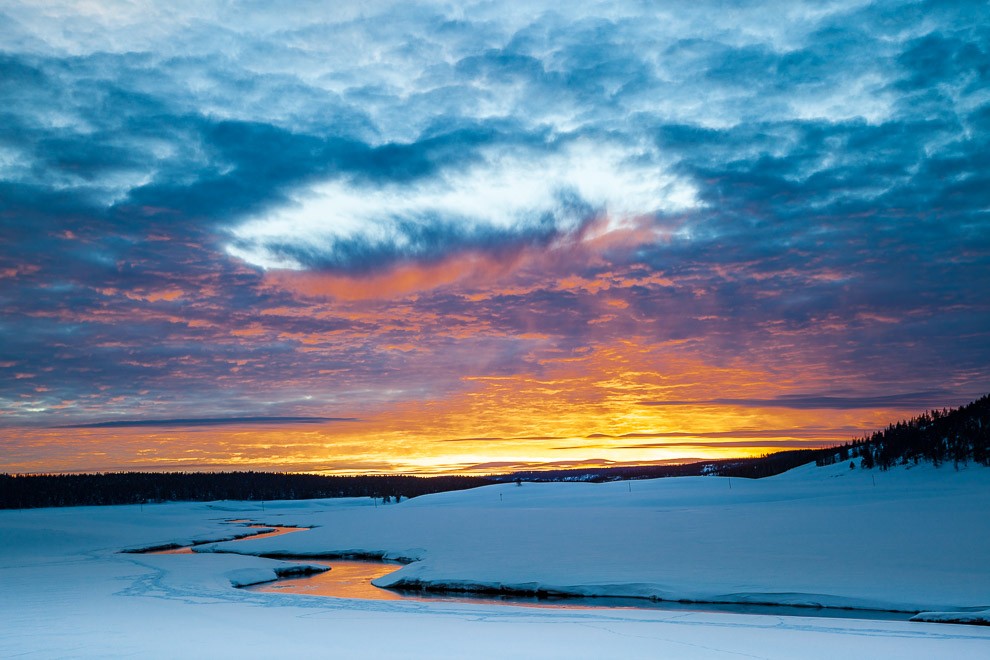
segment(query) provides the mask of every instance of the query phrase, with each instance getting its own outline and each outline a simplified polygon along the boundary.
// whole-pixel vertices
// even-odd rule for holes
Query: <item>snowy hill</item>
[[[769,479],[752,480],[699,477],[599,484],[567,483],[504,485],[433,495],[369,511],[353,509],[329,512],[318,517],[285,515],[287,521],[320,525],[306,534],[215,546],[220,551],[305,555],[357,552],[421,559],[380,580],[380,586],[420,586],[433,589],[483,589],[722,602],[758,602],[913,611],[990,606],[990,567],[985,560],[990,541],[990,469],[979,467],[956,470],[925,465],[873,472],[836,465],[822,468],[809,465]]]
[[[987,657],[990,628],[941,624],[654,610],[564,610],[406,601],[370,601],[252,593],[231,585],[274,579],[284,561],[227,553],[323,555],[360,552],[419,560],[380,580],[382,586],[413,583],[433,588],[482,588],[719,601],[945,611],[990,609],[990,516],[990,469],[922,466],[878,471],[809,465],[762,481],[705,477],[605,483],[510,484],[434,495],[376,508],[368,498],[259,503],[235,501],[0,511],[0,656],[273,657],[279,655],[335,657],[711,657]],[[247,518],[269,524],[315,526],[309,531],[268,538],[199,546],[193,555],[121,554],[121,549],[229,538],[240,529],[230,520]]]

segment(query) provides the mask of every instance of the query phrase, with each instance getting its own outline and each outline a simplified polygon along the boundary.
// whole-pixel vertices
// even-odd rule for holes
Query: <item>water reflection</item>
[[[395,591],[375,587],[370,581],[398,570],[402,565],[369,560],[306,560],[299,563],[329,566],[331,571],[308,576],[286,578],[245,588],[257,592],[375,600],[412,600],[422,602],[447,602],[492,605],[510,605],[527,607],[583,610],[607,608],[618,609],[648,609],[765,615],[907,621],[911,613],[772,605],[684,603],[633,598],[603,597],[577,597],[441,593],[412,590]]]
[[[234,541],[240,541],[254,539],[268,538],[296,532],[308,530],[308,527],[277,526],[257,524],[244,525],[245,529],[269,529],[270,531],[244,536],[233,540]],[[196,546],[219,542],[217,541],[207,541],[186,546],[150,551],[143,554],[167,555],[186,554],[195,554],[193,548]],[[231,520],[230,523],[238,523],[249,522],[243,520]]]
[[[295,578],[289,578],[253,586],[247,588],[253,591],[272,593],[289,593],[305,595],[377,600],[400,600],[406,598],[402,594],[379,588],[371,584],[372,580],[398,570],[402,565],[373,561],[351,560],[305,560],[305,564],[329,566],[331,570],[318,574]]]
[[[238,539],[238,541],[259,539],[273,537],[301,531],[306,531],[310,528],[304,527],[281,526],[275,527],[269,525],[254,524],[246,526],[250,529],[271,529],[271,531],[255,534]]]
[[[672,610],[702,612],[719,612],[768,615],[905,621],[912,617],[910,613],[869,610],[847,610],[836,608],[816,608],[789,606],[704,603],[684,603],[665,601],[652,601],[638,598],[534,596],[507,594],[457,594],[410,590],[395,591],[377,587],[370,583],[401,568],[401,564],[370,560],[337,559],[327,560],[298,558],[298,564],[329,566],[331,570],[318,574],[280,579],[276,581],[244,587],[249,590],[260,592],[371,600],[411,600],[423,602],[448,602],[491,605],[508,605],[562,609],[599,609],[603,608]],[[234,540],[240,541],[272,537],[306,530],[310,528],[251,524],[246,529],[266,529],[271,530]],[[190,546],[154,551],[147,554],[195,554],[192,547],[210,542]],[[241,524],[251,521],[240,519],[227,522]]]
[[[194,554],[191,546],[184,546],[182,547],[152,551],[143,554],[165,555],[186,554]]]

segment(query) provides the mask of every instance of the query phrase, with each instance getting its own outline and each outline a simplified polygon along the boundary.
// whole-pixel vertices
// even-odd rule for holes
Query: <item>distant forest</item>
[[[895,466],[922,463],[962,465],[973,463],[990,467],[990,394],[957,409],[930,410],[911,420],[899,422],[861,439],[830,448],[782,451],[757,458],[710,461],[681,465],[645,466],[521,472],[485,477],[450,476],[428,477],[378,475],[364,476],[330,476],[260,472],[153,473],[135,472],[63,475],[0,475],[0,509],[85,505],[129,504],[180,501],[249,500],[257,501],[347,497],[375,497],[386,503],[425,494],[472,488],[488,484],[528,481],[588,481],[595,482],[680,476],[710,475],[749,478],[768,477],[814,461],[820,466],[848,462],[852,468],[885,470]]]
[[[867,469],[875,467],[886,470],[896,465],[925,462],[939,466],[950,462],[956,467],[971,462],[990,467],[990,394],[976,401],[954,410],[932,410],[908,421],[900,422],[859,441],[833,450],[815,461],[820,465],[832,464],[858,458],[860,466]]]
[[[421,477],[380,475],[362,476],[326,476],[307,474],[256,472],[150,473],[144,472],[12,476],[0,473],[0,509],[94,505],[153,503],[169,501],[199,501],[232,500],[264,501],[348,497],[372,497],[382,499],[386,503],[425,494],[471,488],[491,483],[483,478],[462,476]]]

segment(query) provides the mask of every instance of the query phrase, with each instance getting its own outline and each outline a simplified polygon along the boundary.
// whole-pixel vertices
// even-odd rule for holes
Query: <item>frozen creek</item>
[[[383,601],[404,600],[427,602],[440,602],[574,609],[609,608],[622,609],[653,609],[675,611],[726,612],[741,614],[785,615],[876,620],[909,620],[910,613],[893,611],[775,605],[660,601],[641,598],[567,596],[563,595],[532,595],[516,593],[461,593],[442,590],[399,588],[387,589],[375,586],[373,581],[391,574],[401,568],[402,564],[371,559],[356,559],[340,558],[328,559],[298,558],[299,572],[285,572],[275,580],[242,586],[254,592]],[[309,530],[305,527],[271,526],[240,519],[227,522],[263,531],[246,534],[230,541],[258,540]],[[195,547],[211,546],[210,541],[193,545],[150,550],[144,554],[170,555],[196,555]],[[293,561],[292,557],[281,556],[282,560]]]
[[[978,620],[990,618],[990,565],[985,560],[990,541],[990,469],[898,468],[885,473],[809,466],[770,479],[746,481],[694,478],[612,484],[525,484],[427,496],[376,509],[369,500],[321,500],[282,502],[220,502],[0,511],[0,657],[210,657],[541,658],[665,657],[692,658],[990,658],[990,627],[863,618],[866,609],[897,609]],[[374,583],[390,591],[423,584],[435,588],[595,595],[597,604],[611,597],[731,601],[740,607],[762,602],[860,608],[848,618],[814,617],[822,611],[803,608],[751,614],[684,609],[584,608],[544,599],[537,607],[403,596],[392,600],[304,596],[285,591],[283,578],[319,561],[334,563],[336,557],[375,557],[394,562]],[[248,521],[310,530],[231,540],[264,529],[247,529]],[[135,550],[196,545],[194,554],[138,554]],[[264,583],[273,591],[238,588]]]

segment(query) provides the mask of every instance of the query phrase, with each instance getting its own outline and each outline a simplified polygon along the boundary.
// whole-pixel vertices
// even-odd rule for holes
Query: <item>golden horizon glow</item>
[[[339,360],[338,342],[360,346],[363,332],[376,338],[375,355],[394,353],[410,373],[450,382],[445,393],[429,389],[418,395],[415,381],[393,391],[360,388],[343,380],[348,370],[321,369],[318,373],[279,382],[280,388],[319,392],[325,379],[352,390],[350,397],[333,408],[354,420],[329,423],[99,428],[8,428],[9,446],[3,469],[15,473],[150,470],[162,471],[259,470],[345,474],[488,474],[521,470],[651,464],[759,456],[779,450],[841,444],[919,412],[913,408],[890,407],[839,409],[779,405],[780,398],[795,392],[821,392],[838,383],[851,390],[858,385],[809,357],[782,349],[731,358],[706,356],[704,343],[692,340],[652,341],[626,322],[631,307],[611,292],[617,278],[609,276],[596,283],[568,281],[565,286],[595,289],[589,302],[599,306],[599,322],[590,324],[584,346],[561,351],[556,338],[537,331],[509,336],[484,323],[415,312],[408,300],[358,301],[335,305],[333,318],[344,315],[357,322],[356,328],[291,337],[314,360]],[[232,343],[274,334],[264,320],[271,315],[286,317],[292,310],[264,309],[258,322],[229,332]],[[516,372],[489,368],[501,358],[483,343],[491,337],[502,352],[508,344],[521,354]],[[450,357],[428,342],[446,338],[480,348]],[[253,366],[241,360],[216,385],[251,378],[240,371]],[[318,318],[321,302],[305,310]],[[792,338],[778,331],[784,346]]]
[[[679,346],[622,342],[571,358],[545,361],[542,376],[516,375],[465,378],[463,390],[441,399],[409,400],[367,408],[356,420],[314,424],[278,424],[163,428],[91,428],[17,429],[16,451],[7,459],[7,470],[19,473],[141,470],[164,471],[259,470],[345,474],[489,474],[522,470],[635,465],[751,457],[786,449],[824,446],[847,442],[918,411],[892,408],[847,410],[799,409],[769,406],[714,404],[643,405],[643,401],[700,400],[714,391],[741,397],[750,392],[772,393],[807,383],[779,380],[744,365],[713,366],[685,357]],[[659,365],[664,369],[632,370],[636,363]]]

